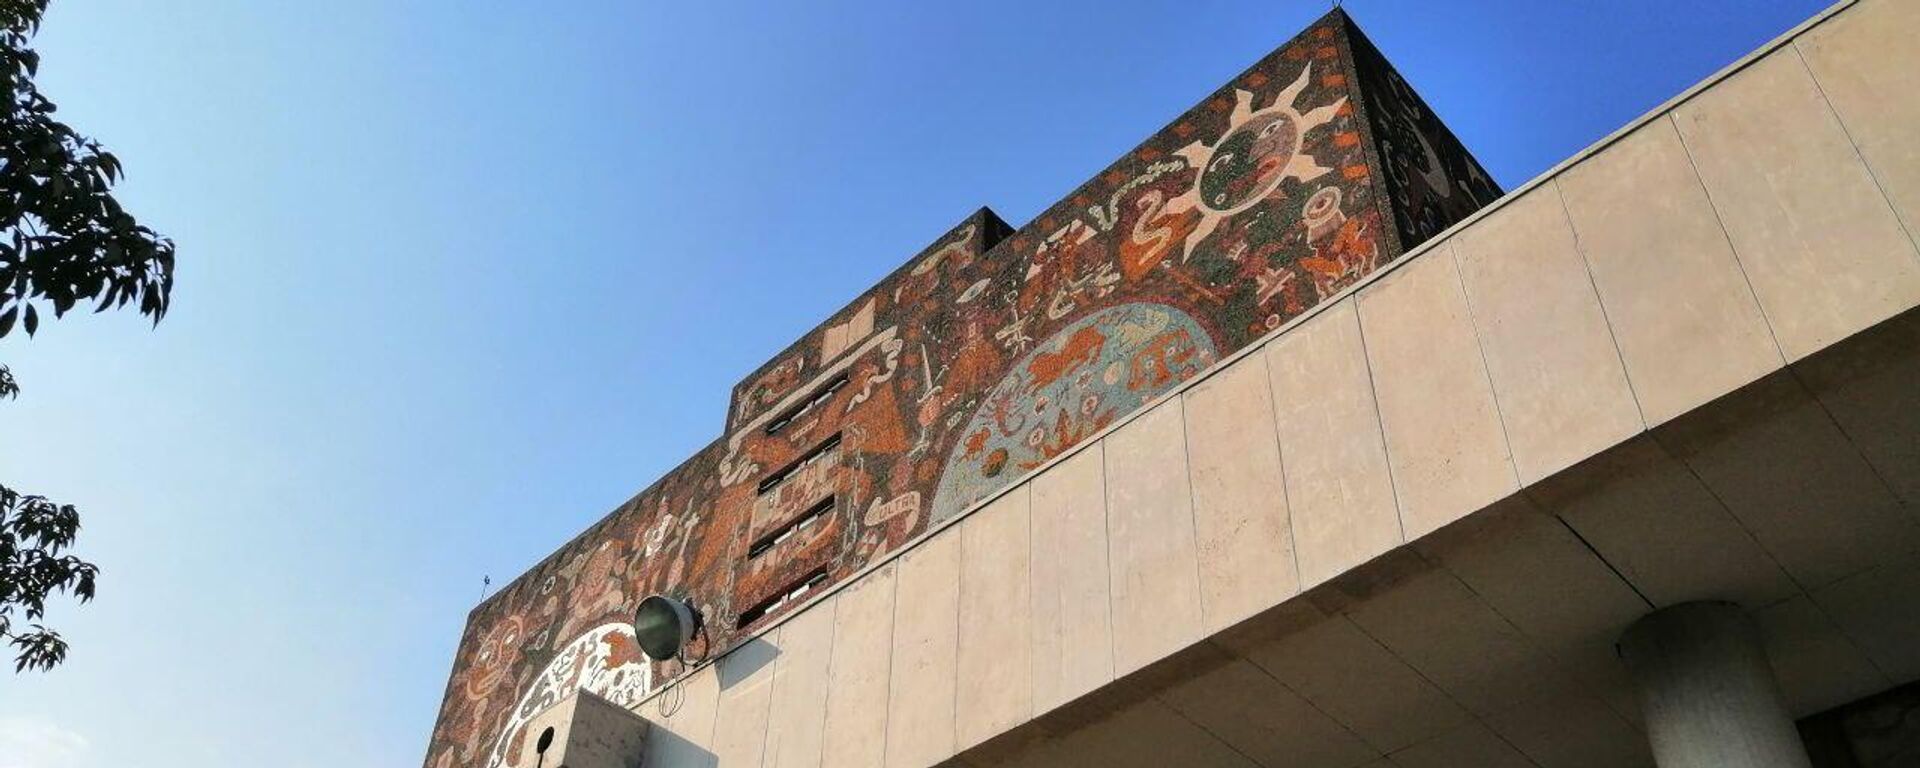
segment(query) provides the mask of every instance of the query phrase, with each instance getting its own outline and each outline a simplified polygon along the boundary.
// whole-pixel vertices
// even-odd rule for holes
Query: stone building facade
[[[1028,223],[1016,229],[985,208],[977,211],[735,386],[724,435],[477,607],[468,620],[426,763],[434,768],[511,766],[524,722],[580,685],[617,701],[635,701],[681,672],[677,663],[647,664],[622,627],[637,600],[655,592],[689,599],[707,619],[702,654],[719,654],[805,597],[861,570],[1367,275],[1500,195],[1499,188],[1345,13],[1336,10],[1300,33]]]
[[[1504,197],[1342,13],[1329,14],[1020,229],[979,211],[739,384],[720,438],[471,613],[427,755],[427,768],[526,767],[563,754],[571,767],[1354,768],[1737,766],[1856,768],[1914,764],[1920,648],[1920,66],[1920,1],[1843,0]],[[687,662],[646,660],[628,623],[635,602],[657,592],[691,600],[708,621]]]

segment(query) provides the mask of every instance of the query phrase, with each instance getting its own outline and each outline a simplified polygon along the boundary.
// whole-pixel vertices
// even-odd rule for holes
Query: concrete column
[[[1696,602],[1665,608],[1641,618],[1622,635],[1618,649],[1635,682],[1654,755],[1659,768],[1810,768],[1809,758],[1781,698],[1755,627],[1740,608],[1726,603]]]

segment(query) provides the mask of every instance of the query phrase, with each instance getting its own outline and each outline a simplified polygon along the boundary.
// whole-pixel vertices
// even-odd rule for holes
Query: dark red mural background
[[[678,662],[648,663],[623,625],[637,600],[654,592],[689,598],[703,614],[710,630],[694,651],[715,655],[821,589],[860,570],[1345,287],[1500,194],[1461,146],[1337,10],[1293,39],[1017,231],[983,208],[735,387],[725,434],[472,611],[426,757],[429,768],[512,765],[525,720],[579,686],[629,705],[680,671]]]

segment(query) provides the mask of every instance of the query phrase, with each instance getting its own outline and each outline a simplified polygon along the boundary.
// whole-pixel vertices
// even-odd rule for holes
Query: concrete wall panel
[[[1158,700],[1149,698],[1132,704],[1099,721],[1062,738],[1061,764],[1075,768],[1165,768],[1170,765],[1197,768],[1256,768],[1256,764]]]
[[[780,654],[775,660],[774,683],[763,764],[769,768],[817,768],[822,765],[822,748],[838,595],[796,616],[780,629]]]
[[[1900,562],[1889,563],[1847,578],[1819,590],[1813,594],[1814,602],[1892,679],[1898,681],[1920,680],[1920,631],[1920,556]]]
[[[1032,674],[1033,706],[1036,713],[1049,710],[1114,679],[1103,446],[1096,444],[1073,455],[1034,478],[1031,485],[1031,531],[1033,556],[1030,561],[1032,612]]]
[[[1920,47],[1913,44],[1920,36],[1920,5],[1906,0],[1863,0],[1800,37],[1796,42],[1823,93],[1839,115],[1850,136],[1902,218],[1910,235],[1920,231]]]
[[[1798,359],[1920,303],[1920,257],[1794,48],[1778,50],[1679,107],[1674,119],[1780,345],[1789,360]]]
[[[1032,714],[1032,604],[1029,567],[1030,557],[1028,487],[1021,486],[995,500],[960,523],[961,553],[957,661],[956,732],[959,748],[964,749],[1025,722]]]
[[[1351,300],[1331,308],[1273,341],[1265,352],[1271,380],[1294,541],[1302,588],[1309,588],[1396,546],[1403,540],[1390,471],[1358,318]]]
[[[961,538],[953,529],[924,542],[900,557],[892,650],[892,669],[888,708],[886,764],[890,768],[924,768],[955,754],[955,716]]]
[[[1816,398],[1914,516],[1920,519],[1920,441],[1912,437],[1920,432],[1920,312],[1911,311],[1794,365],[1796,375]]]
[[[1185,393],[1186,439],[1192,478],[1202,608],[1206,628],[1210,633],[1232,625],[1299,592],[1299,587],[1269,380],[1263,358],[1244,358]]]
[[[1159,405],[1105,438],[1115,674],[1124,674],[1166,656],[1202,637],[1197,555],[1182,413],[1178,399]]]
[[[1657,435],[1661,442],[1708,486],[1742,524],[1803,588],[1811,589],[1874,566],[1896,560],[1920,548],[1920,529],[1825,411],[1792,376],[1782,373],[1677,421]]]
[[[1371,596],[1347,613],[1359,627],[1473,713],[1484,716],[1530,700],[1578,689],[1559,667],[1558,662],[1542,652],[1456,578],[1442,570],[1434,569],[1412,574],[1404,581]]]
[[[1247,651],[1247,657],[1381,752],[1393,752],[1436,737],[1471,717],[1429,681],[1341,615],[1325,619],[1309,627]]]
[[[1161,694],[1162,701],[1241,754],[1264,766],[1353,766],[1380,754],[1259,667],[1240,658],[1190,676]]]
[[[1357,303],[1405,534],[1410,541],[1512,493],[1519,485],[1454,260],[1444,244],[1362,291]]]
[[[884,765],[898,563],[880,567],[836,595],[834,639],[829,670],[828,695],[823,733],[822,764],[836,768],[875,768]]]
[[[1476,768],[1539,768],[1536,764],[1478,721],[1461,725],[1446,733],[1388,756],[1395,767],[1402,768],[1461,768],[1465,766]]]
[[[1559,182],[1582,252],[1586,257],[1647,424],[1656,425],[1764,375],[1784,364],[1768,327],[1671,121],[1659,118],[1563,173]]]
[[[1622,441],[1643,429],[1643,422],[1584,259],[1580,256],[1556,186],[1550,184],[1537,188],[1459,233],[1452,244],[1521,482],[1532,483]]]
[[[674,689],[643,705],[638,713],[650,723],[645,750],[645,764],[651,766],[671,766],[675,768],[714,768],[718,762],[713,747],[719,694],[718,675],[715,667],[710,666],[677,682]]]
[[[1565,522],[1658,608],[1698,600],[1728,600],[1752,607],[1784,600],[1798,589],[1793,581],[1686,466],[1671,456],[1651,437],[1641,437],[1615,449],[1574,470],[1531,489],[1531,497]]]
[[[1893,683],[1813,600],[1804,594],[1787,601],[1752,612],[1784,701],[1790,713],[1798,719],[1890,688]]]
[[[780,653],[779,628],[738,647],[716,663],[720,688],[718,710],[715,722],[714,751],[722,768],[761,765],[767,736],[776,659]]]
[[[1654,764],[1646,736],[1610,709],[1599,698],[1575,692],[1526,702],[1489,716],[1484,721],[1491,730],[1542,768],[1653,768]]]
[[[1538,648],[1551,648],[1564,669],[1622,713],[1638,718],[1638,704],[1631,682],[1614,649],[1621,629],[1653,609],[1644,599],[1565,524],[1522,497],[1501,504],[1415,545],[1430,560],[1440,563]]]

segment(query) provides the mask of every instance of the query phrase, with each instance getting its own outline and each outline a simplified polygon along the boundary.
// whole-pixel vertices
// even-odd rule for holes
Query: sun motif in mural
[[[1183,240],[1183,255],[1190,255],[1194,246],[1208,238],[1223,221],[1264,201],[1279,196],[1283,181],[1290,178],[1307,183],[1331,171],[1302,150],[1305,137],[1311,130],[1331,122],[1346,102],[1344,95],[1333,103],[1301,112],[1294,103],[1311,80],[1312,65],[1308,63],[1296,80],[1279,92],[1271,106],[1254,111],[1252,92],[1236,89],[1236,102],[1223,136],[1211,146],[1199,140],[1173,153],[1200,171],[1189,191],[1167,203],[1167,213],[1197,212],[1201,218]]]

